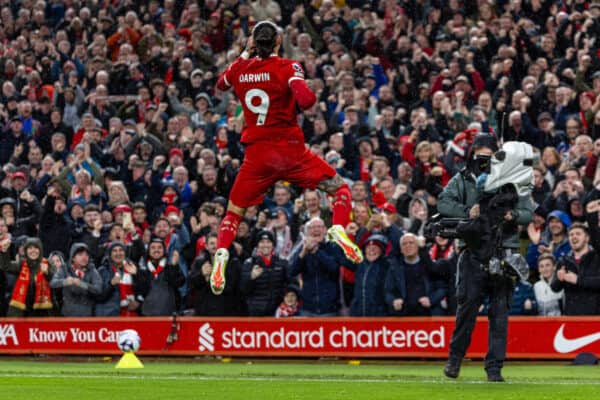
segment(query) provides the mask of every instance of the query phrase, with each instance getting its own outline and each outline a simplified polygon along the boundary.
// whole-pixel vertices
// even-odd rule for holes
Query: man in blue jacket
[[[325,241],[327,230],[324,221],[317,217],[308,221],[305,226],[305,236],[301,245],[291,254],[290,273],[291,278],[301,274],[303,283],[302,294],[303,304],[301,314],[305,316],[314,316],[325,317],[338,315],[340,301],[340,266],[345,265],[352,265],[350,261],[346,260],[338,246],[333,243]]]

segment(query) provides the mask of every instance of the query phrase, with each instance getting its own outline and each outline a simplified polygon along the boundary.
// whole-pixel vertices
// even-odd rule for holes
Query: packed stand
[[[528,142],[539,152],[532,197],[536,207],[532,223],[521,229],[520,244],[531,270],[530,282],[518,283],[510,312],[516,315],[600,315],[600,244],[596,244],[600,203],[600,63],[599,56],[600,3],[589,1],[331,1],[296,2],[216,0],[201,2],[167,0],[102,2],[24,0],[4,3],[0,13],[1,136],[0,241],[0,315],[17,316],[214,315],[237,316],[451,316],[456,310],[455,278],[459,244],[446,238],[424,239],[425,224],[437,210],[438,198],[452,177],[465,166],[473,137],[480,132],[492,134],[498,140]],[[208,283],[216,247],[216,231],[226,210],[228,195],[245,153],[238,139],[243,126],[239,101],[233,93],[216,90],[217,76],[240,54],[255,23],[267,18],[282,26],[283,56],[300,61],[319,102],[298,116],[308,145],[350,183],[353,202],[352,222],[345,228],[366,255],[363,263],[353,265],[325,237],[331,222],[331,199],[319,190],[300,190],[283,181],[275,185],[261,206],[248,209],[231,250],[225,293],[215,297]]]

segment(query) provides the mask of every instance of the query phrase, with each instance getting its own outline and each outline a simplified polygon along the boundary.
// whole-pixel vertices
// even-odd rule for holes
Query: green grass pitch
[[[88,400],[149,399],[220,399],[224,400],[277,399],[416,399],[423,400],[446,399],[499,399],[503,400],[572,399],[592,399],[600,396],[600,366],[579,367],[569,366],[566,362],[549,365],[530,363],[509,363],[503,370],[507,383],[486,383],[482,363],[468,363],[463,367],[460,378],[455,381],[442,377],[443,364],[439,362],[413,363],[409,362],[377,364],[365,360],[359,365],[336,362],[296,362],[259,361],[250,362],[234,360],[230,363],[198,361],[170,362],[145,360],[145,369],[114,370],[115,360],[103,363],[84,360],[62,362],[41,360],[31,361],[0,359],[0,392],[3,398],[18,400],[51,399]]]

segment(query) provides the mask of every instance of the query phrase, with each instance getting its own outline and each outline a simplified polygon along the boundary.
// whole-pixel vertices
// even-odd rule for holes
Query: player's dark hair
[[[259,57],[264,58],[268,57],[272,54],[275,47],[277,43],[277,30],[276,26],[272,23],[268,21],[264,21],[256,25],[253,31],[253,36],[257,54]]]

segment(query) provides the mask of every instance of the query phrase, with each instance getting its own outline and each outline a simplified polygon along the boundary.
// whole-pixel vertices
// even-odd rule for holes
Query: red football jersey
[[[241,139],[242,143],[251,143],[257,141],[280,141],[287,140],[303,142],[303,134],[297,123],[296,102],[289,84],[296,80],[304,80],[304,71],[298,62],[276,56],[272,56],[266,59],[256,58],[245,59],[240,58],[231,64],[223,73],[219,83],[224,82],[226,86],[219,89],[226,89],[231,86],[240,100],[243,108],[245,124]]]

